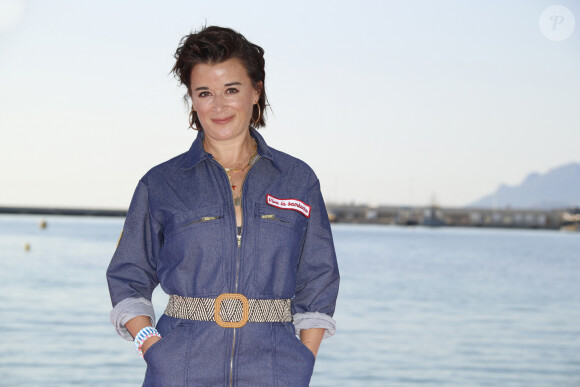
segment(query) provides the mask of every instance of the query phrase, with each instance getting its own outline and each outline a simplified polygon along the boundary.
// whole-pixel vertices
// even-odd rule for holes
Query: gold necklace
[[[241,207],[241,202],[242,188],[238,189],[237,190],[237,186],[233,180],[232,174],[239,172],[244,173],[247,168],[251,166],[255,162],[257,154],[257,145],[254,139],[254,144],[253,149],[249,155],[249,157],[244,167],[240,168],[224,168],[228,177],[229,182],[232,189],[232,192],[234,204],[235,207]],[[242,174],[240,177],[243,183],[244,176]]]
[[[233,173],[242,172],[246,170],[252,163],[252,160],[256,157],[257,153],[257,145],[256,141],[252,138],[253,144],[252,148],[249,153],[247,160],[243,160],[237,164],[233,167],[225,167],[218,159],[214,157],[214,159],[224,168],[231,184],[232,175]],[[204,137],[203,144],[205,150],[205,138]],[[239,166],[244,165],[243,168]]]

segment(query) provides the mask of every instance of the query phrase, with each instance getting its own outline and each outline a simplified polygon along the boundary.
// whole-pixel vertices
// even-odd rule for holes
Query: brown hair
[[[199,32],[192,33],[183,37],[174,55],[176,61],[172,71],[182,84],[186,86],[188,92],[183,98],[187,101],[191,96],[191,72],[194,66],[201,63],[210,64],[221,63],[230,59],[237,59],[245,68],[254,88],[258,88],[258,83],[262,81],[262,88],[258,102],[260,117],[257,122],[252,122],[255,128],[266,126],[264,115],[267,102],[265,87],[265,72],[264,49],[250,42],[241,34],[231,29],[215,26],[203,27]],[[200,130],[202,127],[196,113],[192,110],[190,114],[190,127]],[[258,117],[258,107],[254,106],[252,117]]]

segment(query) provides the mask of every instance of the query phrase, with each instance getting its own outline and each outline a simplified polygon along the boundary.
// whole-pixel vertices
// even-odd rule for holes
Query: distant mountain
[[[495,192],[484,197],[468,205],[468,207],[499,208],[504,208],[508,207],[515,208],[544,209],[576,207],[580,206],[580,163],[572,163],[563,166],[557,167],[544,174],[532,173],[518,186],[509,186],[502,184]]]

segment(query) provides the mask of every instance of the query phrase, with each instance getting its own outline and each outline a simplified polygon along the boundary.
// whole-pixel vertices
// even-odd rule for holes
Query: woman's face
[[[247,135],[248,129],[252,117],[253,105],[259,100],[260,90],[255,89],[243,65],[235,59],[216,64],[196,64],[191,71],[191,96],[193,105],[206,136],[215,141],[225,141],[239,139]],[[260,82],[258,89],[262,87]]]

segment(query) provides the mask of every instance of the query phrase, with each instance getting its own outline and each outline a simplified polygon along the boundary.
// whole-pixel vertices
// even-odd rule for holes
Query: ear
[[[255,96],[257,97],[257,100],[259,100],[263,87],[263,83],[264,82],[260,81],[258,82],[257,82],[256,86],[254,89]],[[256,102],[257,104],[257,101]]]
[[[184,99],[187,103],[187,96],[189,96],[189,102],[191,103],[191,107],[193,111],[195,111],[195,107],[193,103],[193,100],[192,95],[190,90],[188,88],[188,91],[186,95],[185,94]]]

